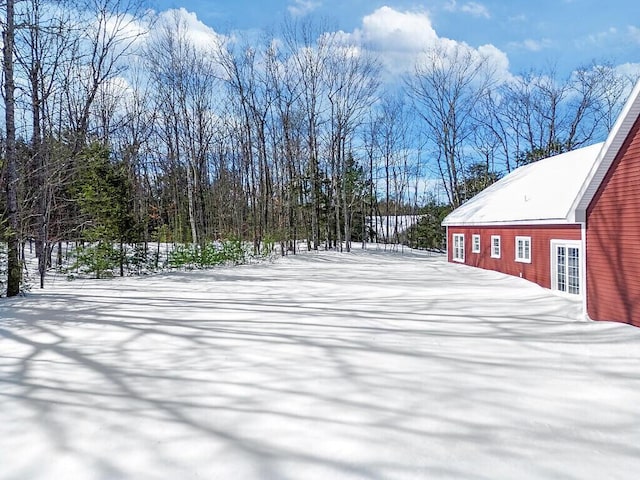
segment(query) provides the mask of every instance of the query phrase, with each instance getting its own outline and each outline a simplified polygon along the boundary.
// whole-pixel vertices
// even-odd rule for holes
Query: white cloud
[[[146,23],[146,19],[138,20],[129,14],[113,14],[104,19],[100,19],[105,23],[101,26],[108,37],[117,37],[125,42],[132,41],[145,35],[148,30]]]
[[[61,6],[54,6],[46,5],[53,10],[47,12],[43,18],[58,18],[68,23],[69,27],[83,32],[82,38],[85,43],[85,48],[91,48],[94,42],[101,48],[109,48],[118,55],[126,51],[130,52],[143,42],[149,31],[149,15],[135,16],[129,13],[114,13],[106,11],[96,12],[71,8],[67,9]]]
[[[398,11],[390,7],[381,7],[363,18],[361,27],[352,33],[341,33],[344,43],[354,43],[362,46],[377,54],[389,74],[393,76],[411,71],[422,54],[431,48],[438,46],[444,46],[446,51],[452,51],[454,46],[461,45],[466,49],[472,50],[476,55],[487,55],[493,61],[499,76],[506,78],[509,64],[506,54],[491,44],[474,48],[462,42],[438,36],[433,26],[428,11]]]
[[[627,29],[613,27],[591,34],[582,39],[582,41],[578,42],[578,46],[585,48],[593,48],[594,46],[603,49],[609,46],[616,48],[620,45],[636,44],[640,45],[640,27],[630,25],[625,28]]]
[[[496,76],[500,79],[507,79],[511,77],[509,70],[509,60],[507,54],[491,44],[479,46],[477,50],[480,55],[491,60],[496,72]]]
[[[596,45],[601,45],[605,42],[609,41],[618,35],[618,31],[615,27],[611,27],[604,31],[592,34],[588,36],[588,43]]]
[[[511,48],[527,50],[533,52],[538,52],[544,49],[551,47],[552,43],[549,39],[533,40],[535,39],[526,39],[521,42],[512,42],[508,44]]]
[[[363,40],[368,44],[379,47],[386,46],[392,50],[401,51],[421,51],[427,45],[437,41],[437,35],[431,24],[431,20],[426,12],[400,12],[388,7],[383,7],[364,17],[361,31]]]
[[[466,3],[460,4],[455,0],[451,0],[444,6],[445,10],[452,12],[460,12],[468,14],[477,17],[490,18],[491,16],[489,11],[487,7],[480,3],[471,1]]]
[[[615,67],[616,73],[624,76],[631,80],[634,83],[640,79],[640,63],[625,63],[619,65]]]
[[[133,94],[133,89],[128,79],[122,76],[116,76],[106,81],[101,85],[100,90],[103,95],[112,97],[118,99],[124,98]]]
[[[457,11],[458,6],[456,0],[449,0],[444,6],[444,8],[446,11],[453,12]]]
[[[474,2],[470,2],[465,4],[461,7],[461,11],[472,15],[478,17],[490,18],[490,14],[488,10],[484,5]]]
[[[319,1],[315,0],[294,0],[294,4],[289,6],[288,10],[291,15],[295,17],[301,17],[307,15],[318,8],[323,4]]]
[[[517,14],[519,15],[512,16],[508,18],[508,21],[511,23],[519,23],[526,22],[527,20],[527,16],[523,14]]]
[[[200,21],[195,13],[187,11],[184,7],[177,9],[172,9],[164,11],[159,14],[159,23],[171,25],[180,22],[192,43],[198,48],[209,49],[213,46],[219,46],[224,44],[228,39]]]
[[[342,40],[345,44],[361,45],[376,54],[389,72],[394,73],[400,73],[410,70],[413,66],[418,55],[430,46],[432,46],[438,41],[438,37],[431,24],[431,20],[426,12],[400,12],[386,6],[380,8],[363,18],[361,27],[350,33],[341,32]]]

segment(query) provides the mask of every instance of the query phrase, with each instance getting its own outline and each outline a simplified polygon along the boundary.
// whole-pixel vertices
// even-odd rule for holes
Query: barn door
[[[581,294],[581,257],[580,259],[581,250],[579,242],[564,242],[552,241],[551,256],[552,254],[552,288],[564,292],[572,294]]]

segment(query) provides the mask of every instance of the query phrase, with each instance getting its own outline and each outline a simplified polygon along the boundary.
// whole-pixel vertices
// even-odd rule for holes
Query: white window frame
[[[472,237],[472,253],[480,253],[481,251],[481,236],[478,234],[473,234]]]
[[[501,258],[501,236],[499,235],[492,235],[491,238],[491,258],[497,258],[497,259]],[[497,240],[498,241],[497,246],[497,252],[496,249],[495,240]]]
[[[522,263],[531,263],[532,259],[531,240],[531,236],[515,236],[515,261]],[[520,244],[522,244],[522,255],[521,253]]]
[[[550,239],[550,263],[551,289],[560,295],[565,295],[574,298],[577,296],[584,296],[584,292],[586,288],[585,266],[584,257],[584,247],[582,241],[576,240]],[[579,261],[578,266],[579,270],[578,275],[578,293],[570,293],[568,287],[564,290],[559,290],[558,282],[557,261],[557,255],[556,250],[559,246],[567,248],[578,248]]]
[[[453,243],[453,249],[452,260],[458,262],[464,263],[465,259],[464,233],[454,233],[452,237]]]

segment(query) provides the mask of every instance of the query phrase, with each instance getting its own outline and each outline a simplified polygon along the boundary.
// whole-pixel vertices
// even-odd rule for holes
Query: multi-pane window
[[[566,292],[567,290],[567,286],[566,277],[567,279],[566,250],[567,250],[566,246],[558,246],[557,249],[556,266],[557,270],[556,275],[556,288],[561,291]]]
[[[453,234],[453,261],[463,262],[465,261],[464,240],[464,234]]]
[[[531,263],[531,237],[516,236],[515,241],[515,248],[516,256],[515,261],[518,262]]]
[[[480,253],[481,249],[480,242],[480,235],[475,233],[472,237],[472,253]]]
[[[501,258],[501,237],[498,235],[492,235],[491,238],[491,257],[494,258]]]
[[[575,247],[567,247],[567,289],[568,293],[576,294],[580,294],[580,287],[579,248]]]
[[[573,294],[581,294],[580,255],[580,246],[578,242],[562,241],[552,241],[553,269],[552,287],[562,292]]]

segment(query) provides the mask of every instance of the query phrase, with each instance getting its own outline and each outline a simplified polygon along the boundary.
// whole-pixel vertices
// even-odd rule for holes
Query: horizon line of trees
[[[0,162],[0,240],[8,245],[7,296],[19,293],[21,272],[20,243],[34,238],[42,287],[54,245],[61,241],[106,242],[122,252],[125,245],[159,241],[201,245],[216,240],[233,238],[251,243],[257,254],[265,243],[280,245],[282,252],[294,252],[302,239],[310,250],[322,247],[350,250],[353,241],[375,241],[366,218],[423,212],[426,218],[441,219],[443,205],[453,209],[517,166],[601,140],[611,127],[633,80],[620,75],[611,64],[603,63],[577,68],[571,76],[562,79],[552,69],[501,79],[491,59],[463,45],[425,45],[425,51],[399,89],[384,84],[381,64],[370,51],[344,43],[343,38],[312,22],[287,22],[279,34],[251,44],[219,36],[195,42],[180,11],[153,19],[138,0],[66,0],[53,3],[36,0],[6,0],[2,6],[4,113]],[[440,177],[443,195],[435,196],[425,188],[425,178]],[[422,230],[437,236],[437,227]]]

